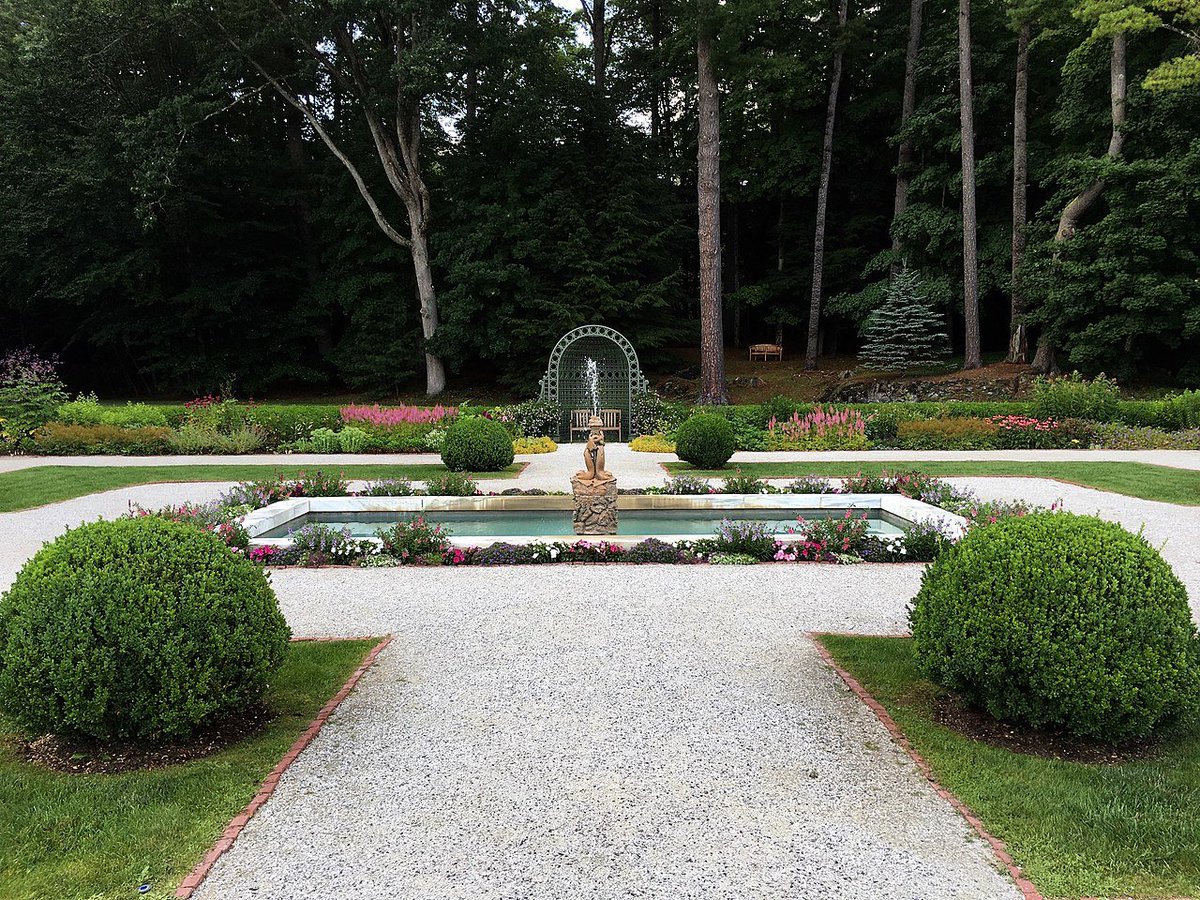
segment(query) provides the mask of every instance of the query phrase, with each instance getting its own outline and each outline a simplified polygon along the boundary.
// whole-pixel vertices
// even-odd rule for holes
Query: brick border
[[[354,688],[360,679],[374,663],[380,652],[390,644],[393,638],[387,634],[368,653],[361,664],[349,677],[338,692],[321,709],[313,721],[294,743],[263,781],[253,799],[230,821],[221,836],[198,864],[183,880],[174,893],[175,898],[190,898],[220,857],[231,848],[242,830],[273,793],[282,775],[316,736],[335,710]],[[293,642],[329,642],[347,640],[363,640],[371,638],[314,637],[310,638],[295,638]]]
[[[1043,896],[1012,859],[1004,842],[987,831],[978,817],[953,793],[940,784],[927,761],[912,745],[904,733],[887,711],[863,686],[855,677],[840,665],[820,640],[822,636],[849,636],[860,637],[865,635],[852,635],[830,632],[808,632],[809,637],[825,664],[835,672],[852,692],[866,705],[890,734],[895,743],[908,755],[939,796],[949,803],[952,808],[960,814],[979,836],[989,844],[996,857],[1006,868],[1025,900],[1046,900]]]

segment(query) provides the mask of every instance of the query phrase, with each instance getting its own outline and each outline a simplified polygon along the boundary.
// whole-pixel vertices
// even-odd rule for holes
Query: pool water
[[[764,522],[782,533],[796,526],[798,515],[809,520],[844,517],[845,509],[777,509],[760,508],[736,510],[678,509],[621,510],[619,514],[618,535],[664,535],[702,537],[713,535],[723,520]],[[551,538],[574,537],[571,509],[539,510],[449,511],[426,512],[424,519],[447,526],[452,536],[501,538],[536,535]],[[309,524],[318,523],[348,529],[353,538],[372,538],[378,530],[415,517],[413,512],[314,512],[297,517],[257,537],[262,538],[287,538],[289,533]],[[907,522],[878,508],[854,512],[855,517],[867,513],[868,533],[879,536],[900,535]]]

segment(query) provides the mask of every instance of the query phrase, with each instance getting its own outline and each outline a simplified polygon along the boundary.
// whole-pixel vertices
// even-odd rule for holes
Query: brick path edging
[[[946,800],[990,846],[998,860],[1005,866],[1025,900],[1046,900],[1043,896],[1012,859],[1004,842],[987,831],[979,819],[956,795],[940,784],[927,761],[912,745],[904,733],[887,711],[863,686],[857,679],[838,663],[830,652],[818,638],[830,633],[822,632],[809,632],[809,636],[823,660],[843,681],[852,692],[870,709],[889,733],[897,745],[904,750],[939,796]]]
[[[380,653],[392,640],[392,635],[382,638],[366,656],[360,666],[352,673],[339,691],[321,709],[314,720],[276,765],[261,784],[257,793],[241,812],[230,821],[221,836],[200,862],[180,884],[173,895],[177,898],[190,898],[220,857],[228,851],[249,821],[271,796],[284,772],[313,740],[334,711],[353,689],[360,679],[373,664]],[[367,639],[361,638],[296,638],[297,642],[306,641],[323,642]]]

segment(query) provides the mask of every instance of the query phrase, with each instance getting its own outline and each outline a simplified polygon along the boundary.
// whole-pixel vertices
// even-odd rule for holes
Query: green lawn
[[[150,898],[167,898],[257,791],[260,783],[377,642],[373,641],[294,642],[266,700],[279,716],[259,735],[204,759],[158,770],[116,775],[64,775],[33,767],[18,758],[9,729],[0,725],[0,896],[8,900],[114,900],[137,897],[140,883],[151,884]]]
[[[1054,897],[1109,896],[1161,897],[1200,896],[1200,729],[1166,739],[1152,759],[1109,766],[1063,762],[1022,755],[982,744],[934,723],[929,707],[937,689],[919,676],[914,666],[911,639],[827,636],[820,639],[839,661],[885,706],[919,752],[928,760],[937,778],[975,812],[988,830],[1006,842],[1015,860],[1045,895]]]
[[[1200,471],[1181,469],[1135,462],[1054,462],[984,461],[916,461],[780,462],[742,463],[720,471],[698,470],[683,462],[666,463],[671,472],[717,477],[732,474],[735,468],[746,474],[762,478],[795,477],[814,475],[834,477],[885,471],[917,470],[933,476],[1028,476],[1053,479],[1145,499],[1188,505],[1200,505]]]
[[[22,510],[106,490],[142,484],[170,482],[240,481],[266,478],[278,474],[292,476],[321,469],[340,472],[349,479],[374,479],[407,477],[416,480],[447,473],[447,469],[440,464],[354,465],[331,466],[204,464],[200,465],[134,466],[42,466],[0,474],[0,512]],[[486,474],[478,477],[497,478],[514,478],[521,467],[515,464],[503,472]]]

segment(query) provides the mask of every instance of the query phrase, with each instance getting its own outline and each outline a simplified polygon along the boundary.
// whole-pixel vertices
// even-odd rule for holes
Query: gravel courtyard
[[[872,715],[819,659],[807,632],[903,633],[921,565],[610,566],[467,569],[275,570],[271,578],[296,636],[393,634],[395,638],[196,894],[203,898],[511,898],[724,897],[1019,898],[989,849],[933,791]],[[1032,478],[951,479],[987,497],[1018,498],[1099,514],[1146,533],[1183,579],[1200,615],[1200,511]],[[134,486],[0,517],[0,590],[41,543],[80,521],[123,514],[131,501],[149,506],[215,498],[224,484]]]

